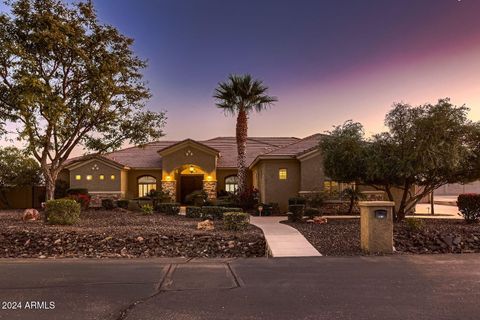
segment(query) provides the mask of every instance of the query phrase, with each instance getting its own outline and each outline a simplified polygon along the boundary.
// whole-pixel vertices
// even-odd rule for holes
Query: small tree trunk
[[[238,154],[237,158],[238,176],[238,189],[239,195],[244,195],[247,189],[247,179],[246,156],[246,148],[248,133],[248,119],[247,114],[244,109],[240,109],[238,113],[236,127],[237,152]]]
[[[348,213],[350,214],[352,213],[355,201],[354,197],[351,197],[349,207]]]
[[[431,214],[433,215],[435,214],[434,205],[434,192],[432,191],[430,195],[430,200]]]
[[[46,201],[54,199],[55,188],[55,184],[58,176],[58,170],[49,168],[42,167],[42,169],[45,181],[46,193]]]

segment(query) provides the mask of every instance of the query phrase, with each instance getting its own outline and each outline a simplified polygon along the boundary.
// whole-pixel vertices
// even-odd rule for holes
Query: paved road
[[[181,319],[416,319],[480,319],[480,254],[464,255],[397,256],[381,257],[353,257],[337,258],[331,257],[219,260],[167,260],[161,259],[139,260],[8,260],[0,261],[0,301],[20,301],[24,306],[22,310],[0,310],[0,319]],[[25,305],[28,301],[45,301],[43,308],[51,302],[55,302],[55,308],[48,310],[25,310]]]

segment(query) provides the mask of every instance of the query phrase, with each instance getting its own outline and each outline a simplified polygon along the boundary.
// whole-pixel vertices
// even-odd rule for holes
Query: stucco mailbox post
[[[393,212],[394,202],[386,201],[359,201],[360,213],[361,235],[361,249],[367,253],[393,253]]]

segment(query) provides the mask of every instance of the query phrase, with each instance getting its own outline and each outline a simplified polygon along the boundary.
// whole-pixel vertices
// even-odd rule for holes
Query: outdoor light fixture
[[[207,176],[207,180],[210,181],[212,180],[212,178],[209,174],[209,176]]]
[[[193,166],[194,165],[190,165],[189,169],[190,173],[193,173],[195,170]]]
[[[167,175],[166,178],[167,181],[171,181],[171,176],[169,175]]]

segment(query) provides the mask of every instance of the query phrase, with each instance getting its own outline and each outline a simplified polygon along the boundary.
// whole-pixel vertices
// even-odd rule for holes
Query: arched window
[[[225,178],[225,191],[232,193],[234,193],[237,191],[238,187],[238,177],[236,176],[229,176]]]
[[[138,196],[141,197],[147,196],[150,191],[152,190],[156,190],[156,178],[151,176],[143,176],[139,178],[138,179]]]

